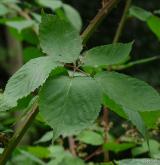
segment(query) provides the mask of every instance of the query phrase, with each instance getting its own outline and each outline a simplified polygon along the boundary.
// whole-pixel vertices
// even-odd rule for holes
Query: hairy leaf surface
[[[9,80],[6,86],[2,99],[3,104],[0,105],[0,110],[7,110],[10,106],[10,108],[16,106],[18,100],[26,96],[32,92],[44,83],[48,77],[51,71],[56,68],[56,67],[62,65],[57,62],[54,61],[52,57],[40,57],[31,60],[20,68]]]
[[[146,83],[142,81],[123,74],[118,73],[114,72],[110,72],[104,73],[104,72],[97,75],[96,78],[99,83],[101,88],[103,92],[107,97],[107,99],[105,99],[105,102],[109,107],[114,108],[121,109],[125,108],[134,111],[144,112],[147,111],[155,111],[160,110],[160,96],[156,90],[155,90],[150,86]]]
[[[91,66],[95,67],[104,66],[108,66],[113,65],[120,64],[126,61],[129,57],[129,55],[131,51],[132,46],[132,42],[130,43],[123,44],[121,43],[112,44],[101,46],[99,46],[89,50],[84,53],[84,59],[83,61],[85,66]]]
[[[40,25],[40,41],[43,52],[55,58],[55,60],[68,63],[73,62],[77,59],[80,53],[82,48],[81,39],[79,35],[77,30],[66,20],[60,18],[56,16],[48,15],[44,15],[42,18],[42,22]]]
[[[77,10],[76,11],[73,7],[69,6],[71,5],[63,4],[63,8],[66,15],[66,16],[75,28],[79,31],[81,30],[82,26],[82,21],[80,16]]]
[[[50,78],[45,84],[40,93],[40,112],[48,123],[54,130],[56,135],[54,136],[57,136],[61,134],[65,135],[69,135],[74,134],[91,125],[97,117],[99,113],[101,104],[100,99],[101,93],[98,87],[97,88],[97,83],[92,78],[88,77],[72,77],[72,78],[65,76],[59,76],[61,77],[54,78]]]

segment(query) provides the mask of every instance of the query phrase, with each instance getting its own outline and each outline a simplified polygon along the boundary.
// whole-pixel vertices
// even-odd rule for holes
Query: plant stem
[[[114,43],[118,42],[121,36],[124,26],[126,21],[129,8],[131,4],[132,0],[126,0],[126,5],[125,3],[124,11],[122,15],[121,19],[116,32],[115,35],[114,40],[113,38],[113,43]]]
[[[105,3],[94,18],[91,20],[88,26],[81,35],[83,42],[84,46],[86,44],[89,38],[90,38],[93,33],[97,28],[105,17],[112,9],[118,1],[119,0],[112,0],[105,2]]]
[[[75,142],[73,137],[72,136],[68,138],[69,146],[70,151],[74,157],[75,156],[77,155],[76,152],[75,148],[76,148]]]
[[[10,157],[13,151],[19,143],[22,138],[34,120],[39,110],[38,111],[38,106],[37,99],[32,106],[30,111],[29,111],[25,117],[22,121],[22,124],[19,129],[17,129],[10,141],[8,145],[4,150],[0,158],[0,165],[5,165],[8,160]]]
[[[99,155],[104,152],[103,151],[100,147],[99,149],[98,149],[89,155],[85,158],[85,161],[87,161],[94,157],[95,156]]]
[[[109,124],[109,111],[105,106],[103,109],[103,114],[102,123],[104,127],[104,143],[107,143],[108,142],[108,138]],[[109,152],[108,151],[104,151],[104,161],[107,162],[109,161]]]
[[[102,0],[102,7],[106,6],[105,5],[109,0]]]
[[[147,58],[134,61],[128,63],[123,65],[113,66],[110,68],[113,70],[121,70],[126,69],[132,67],[136,65],[143,64],[154,61],[160,59],[160,56],[156,56],[148,58]]]

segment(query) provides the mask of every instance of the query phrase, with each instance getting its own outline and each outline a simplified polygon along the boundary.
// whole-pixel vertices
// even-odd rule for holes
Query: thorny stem
[[[125,3],[124,11],[122,15],[121,19],[116,32],[115,35],[114,40],[113,38],[113,43],[114,43],[118,42],[121,36],[124,26],[126,21],[129,8],[132,2],[132,0],[126,0],[126,5]]]
[[[15,148],[19,143],[22,138],[28,129],[31,125],[35,118],[38,113],[38,105],[37,100],[36,100],[32,107],[30,111],[28,111],[27,115],[25,117],[22,121],[21,126],[16,131],[10,141],[8,145],[4,150],[0,158],[0,165],[5,165],[8,160],[10,157],[12,153]]]
[[[88,26],[81,35],[83,41],[83,45],[85,45],[86,44],[88,40],[100,24],[107,14],[109,14],[109,13],[118,1],[119,0],[108,0],[110,1],[106,1],[105,4],[104,3],[102,7],[97,14],[90,22]]]

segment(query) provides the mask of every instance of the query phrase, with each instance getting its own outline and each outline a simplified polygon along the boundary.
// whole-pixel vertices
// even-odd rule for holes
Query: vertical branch
[[[73,137],[69,137],[68,139],[70,152],[71,152],[73,156],[74,156],[78,155],[76,153],[76,149],[75,151],[76,147],[75,142]]]
[[[28,129],[31,125],[35,118],[38,112],[38,105],[37,100],[36,100],[31,109],[31,111],[29,111],[25,117],[21,122],[22,122],[20,127],[16,131],[10,141],[8,145],[4,150],[0,158],[0,165],[5,165],[8,160],[10,157],[13,151],[20,142],[22,138]]]
[[[110,0],[108,1],[109,0],[105,1],[105,2],[102,7],[94,18],[93,18],[88,26],[81,35],[83,42],[84,46],[88,40],[97,28],[101,23],[102,21],[105,17],[112,9],[118,1],[119,0]]]
[[[129,8],[131,4],[132,0],[126,0],[126,3],[124,8],[124,12],[123,13],[120,21],[116,32],[115,35],[114,40],[113,38],[113,43],[114,43],[118,42],[121,36],[124,26],[126,21]]]
[[[104,127],[104,143],[107,143],[108,142],[108,138],[109,124],[109,111],[105,106],[103,109],[103,113],[102,124]],[[108,151],[104,151],[104,161],[107,162],[109,161],[109,152]]]

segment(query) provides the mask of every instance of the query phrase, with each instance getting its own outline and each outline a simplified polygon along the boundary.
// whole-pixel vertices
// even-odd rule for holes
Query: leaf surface
[[[101,145],[104,143],[104,139],[102,135],[96,132],[89,130],[85,130],[81,132],[77,137],[78,141],[79,139],[80,141],[85,143],[88,144],[96,146]]]
[[[28,28],[33,27],[35,23],[34,21],[30,20],[19,20],[17,21],[7,21],[6,24],[7,25],[18,30],[18,32],[20,32],[25,29]]]
[[[9,11],[7,7],[6,7],[2,4],[0,4],[0,16],[2,16],[6,15]]]
[[[150,17],[147,21],[147,24],[151,30],[158,38],[159,40],[160,38],[160,27],[159,29],[160,25],[160,17],[154,16]]]
[[[75,62],[79,55],[82,49],[82,42],[77,30],[70,24],[67,20],[59,18],[60,17],[49,15],[46,15],[42,16],[42,22],[40,25],[40,42],[43,52],[55,58],[55,60],[67,63],[74,62]]]
[[[60,135],[60,134],[65,135],[70,135],[75,134],[91,125],[97,117],[100,111],[101,104],[100,100],[101,96],[101,93],[96,83],[92,78],[88,77],[76,77],[72,78],[65,76],[59,76],[61,77],[54,78],[50,78],[45,84],[40,92],[40,112],[49,125],[54,129],[56,137]]]
[[[101,46],[99,46],[89,50],[84,53],[84,57],[83,62],[85,66],[99,67],[100,66],[108,66],[113,65],[120,64],[126,61],[129,57],[129,55],[131,51],[132,46],[132,42],[130,43],[123,44],[121,43],[112,44]]]
[[[79,31],[81,30],[82,26],[82,20],[77,10],[76,11],[73,7],[69,6],[71,5],[63,4],[63,8],[66,16],[75,28]]]
[[[129,10],[129,14],[132,16],[133,16],[138,19],[142,21],[147,21],[152,15],[152,13],[146,10],[136,6],[132,6]]]
[[[45,56],[47,57],[42,57],[36,58],[31,60],[20,68],[9,80],[7,84],[3,95],[0,101],[1,102],[2,100],[2,104],[0,106],[0,110],[6,110],[17,105],[17,101],[22,98],[25,97],[32,92],[37,88],[43,84],[49,76],[50,72],[58,66],[61,66],[61,64],[57,62],[54,61],[52,57],[49,57]]]
[[[62,7],[62,2],[59,0],[37,0],[37,2],[41,5],[45,7],[50,8],[53,10],[57,10],[55,9]]]
[[[103,72],[99,74],[97,74],[96,79],[100,86],[103,92],[107,97],[105,100],[106,105],[107,105],[112,108],[117,108],[121,109],[126,108],[133,111],[145,112],[146,111],[156,111],[160,110],[160,96],[156,90],[143,81],[131,77],[126,75],[114,72]]]

